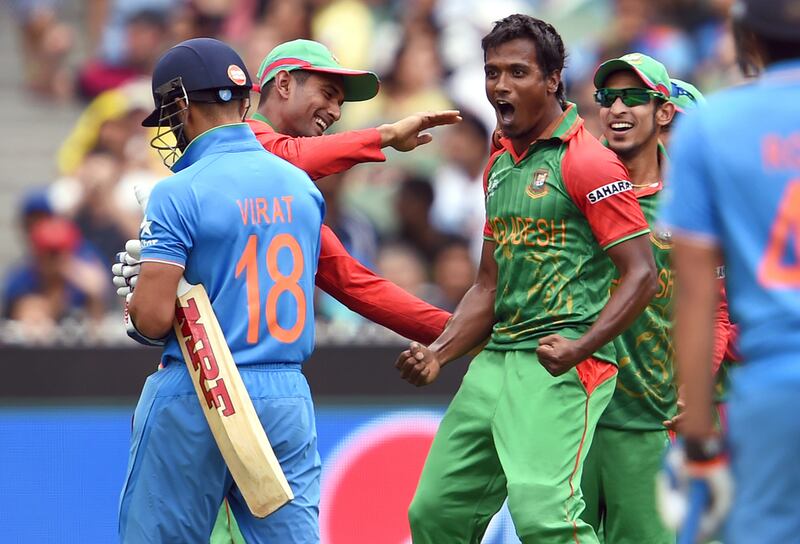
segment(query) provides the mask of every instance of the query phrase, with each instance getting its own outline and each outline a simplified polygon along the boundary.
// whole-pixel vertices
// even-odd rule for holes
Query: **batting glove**
[[[166,342],[166,336],[162,338],[156,339],[151,338],[144,335],[136,329],[135,325],[130,317],[129,310],[130,301],[132,297],[132,293],[126,294],[123,318],[127,335],[134,340],[142,345],[149,346],[163,347]]]
[[[679,441],[670,446],[665,456],[663,467],[657,479],[657,494],[659,511],[666,526],[679,533],[678,544],[696,544],[712,537],[718,532],[731,505],[733,492],[733,483],[721,439],[712,438],[700,441],[695,440]]]
[[[113,282],[119,296],[126,297],[131,293],[135,287],[140,271],[141,245],[140,240],[137,239],[126,242],[125,251],[117,253],[117,262],[112,266]]]

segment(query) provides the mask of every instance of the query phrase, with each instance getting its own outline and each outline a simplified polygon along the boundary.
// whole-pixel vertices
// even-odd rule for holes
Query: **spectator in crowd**
[[[463,121],[456,127],[448,127],[444,135],[442,146],[443,163],[434,176],[435,195],[431,215],[431,223],[444,232],[470,241],[476,262],[482,245],[482,229],[485,219],[485,209],[482,175],[488,159],[490,134],[488,129],[476,115],[459,107]]]
[[[474,283],[477,270],[471,255],[470,249],[465,242],[455,241],[447,245],[437,254],[433,269],[433,277],[437,291],[438,297],[430,302],[443,309],[452,312],[463,297]]]
[[[28,209],[23,223],[30,225],[27,237],[30,253],[23,263],[10,272],[4,285],[2,302],[3,317],[28,324],[41,333],[67,316],[79,316],[100,320],[105,310],[104,299],[108,289],[105,269],[95,260],[90,259],[80,253],[82,242],[80,232],[73,223],[63,218],[46,215],[34,220],[29,215],[32,210]],[[42,214],[43,210],[37,209],[33,213]]]
[[[57,0],[11,0],[9,4],[18,29],[21,34],[21,44],[23,75],[27,89],[40,96],[64,101],[72,96],[72,83],[70,74],[65,64],[66,56],[74,42],[74,33],[72,28],[60,20],[58,7],[61,2]]]
[[[82,67],[78,76],[78,89],[81,96],[88,101],[104,91],[116,88],[128,81],[150,74],[157,60],[167,45],[167,20],[163,12],[152,10],[143,10],[130,15],[126,22],[125,41],[126,45],[124,56],[117,62],[110,62],[104,59],[92,59]]]
[[[425,263],[433,263],[439,251],[451,241],[453,237],[444,234],[431,224],[430,218],[434,197],[433,188],[429,180],[425,178],[412,176],[405,179],[400,185],[395,203],[395,209],[398,221],[397,241],[407,245],[420,254],[423,258]]]
[[[64,175],[74,175],[87,153],[94,149],[103,149],[113,152],[120,161],[156,170],[159,175],[167,175],[157,153],[148,146],[149,141],[155,134],[141,126],[141,121],[152,107],[152,100],[150,82],[140,77],[116,88],[103,92],[89,103],[62,144],[58,152],[58,165],[60,173]],[[145,149],[145,158],[140,155],[141,149]],[[138,143],[131,143],[131,139],[139,139]]]
[[[426,301],[433,303],[438,297],[434,286],[429,282],[424,259],[414,248],[401,242],[394,242],[382,245],[378,253],[377,266],[377,273],[381,276],[394,283],[403,289]]]
[[[84,237],[96,248],[104,263],[110,266],[115,260],[116,254],[129,238],[137,238],[139,233],[140,213],[125,212],[120,206],[115,194],[121,173],[121,164],[112,154],[98,149],[88,155],[79,169],[76,177],[80,184],[81,199],[73,217]]]

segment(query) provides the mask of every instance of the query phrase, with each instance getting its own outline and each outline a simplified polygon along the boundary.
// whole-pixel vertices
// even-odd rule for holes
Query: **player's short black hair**
[[[537,53],[537,62],[546,75],[563,70],[567,56],[562,38],[552,25],[542,20],[523,14],[514,14],[494,23],[491,31],[481,41],[485,59],[487,51],[507,42],[517,39],[529,39],[535,44]],[[564,109],[566,106],[565,88],[562,80],[556,92],[556,96]]]

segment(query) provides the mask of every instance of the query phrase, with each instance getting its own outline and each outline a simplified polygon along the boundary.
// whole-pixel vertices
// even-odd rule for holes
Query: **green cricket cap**
[[[669,99],[675,106],[678,111],[682,113],[688,110],[694,109],[706,103],[706,100],[700,91],[692,84],[678,79],[671,78],[672,87],[672,91]]]
[[[667,70],[663,64],[649,56],[641,53],[630,53],[619,58],[606,61],[599,66],[594,76],[594,84],[597,89],[602,88],[606,80],[612,73],[620,71],[633,71],[647,87],[661,94],[665,100],[670,98],[672,85]]]
[[[303,70],[307,71],[341,75],[344,83],[344,100],[353,102],[372,99],[378,93],[379,85],[379,78],[375,73],[367,71],[349,69],[342,67],[337,59],[328,48],[321,43],[309,40],[298,39],[280,44],[264,58],[257,73],[257,83],[252,90],[258,92],[280,71]]]

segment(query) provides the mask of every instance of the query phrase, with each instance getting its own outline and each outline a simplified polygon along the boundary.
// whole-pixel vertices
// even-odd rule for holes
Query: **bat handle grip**
[[[710,499],[708,486],[704,481],[697,479],[690,480],[689,499],[689,504],[686,519],[680,532],[678,539],[677,544],[697,544],[700,532],[701,520],[707,508]]]

